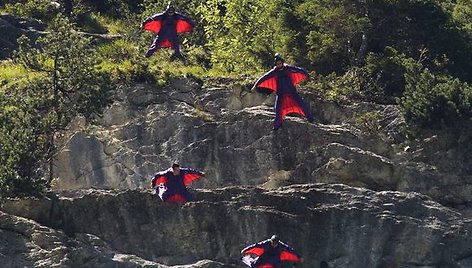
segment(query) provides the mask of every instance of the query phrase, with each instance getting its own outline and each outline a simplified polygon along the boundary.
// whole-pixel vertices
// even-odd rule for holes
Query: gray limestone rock
[[[325,261],[332,267],[446,267],[451,268],[468,267],[472,253],[471,221],[456,211],[443,206],[421,194],[386,191],[379,192],[337,184],[307,184],[288,186],[269,191],[258,188],[236,187],[193,191],[196,201],[181,205],[169,205],[161,203],[150,191],[122,190],[81,190],[69,191],[39,199],[8,200],[4,202],[0,219],[0,254],[14,257],[15,264],[33,262],[79,264],[94,255],[91,267],[106,267],[110,263],[120,263],[127,267],[155,267],[159,262],[170,267],[239,267],[240,250],[247,245],[265,239],[274,233],[301,253],[305,260],[303,267],[318,267],[320,262]],[[30,252],[31,257],[25,258],[22,252]],[[37,253],[31,247],[31,242],[36,247]],[[5,247],[7,242],[14,246]]]
[[[185,77],[171,82],[169,86],[159,87],[143,84],[120,88],[115,94],[115,102],[105,113],[100,125],[93,128],[75,129],[65,141],[65,149],[58,154],[56,162],[57,189],[101,188],[126,189],[147,188],[154,173],[167,168],[173,160],[179,160],[183,165],[205,170],[207,174],[206,179],[195,182],[193,188],[211,188],[234,185],[258,185],[269,188],[298,183],[310,183],[317,182],[340,183],[377,190],[394,190],[419,192],[430,196],[444,204],[459,207],[472,201],[472,186],[470,178],[471,161],[467,144],[472,144],[472,135],[465,129],[460,132],[423,134],[427,138],[407,139],[401,132],[403,121],[397,107],[362,103],[343,105],[320,99],[312,92],[301,90],[303,97],[312,109],[315,116],[315,123],[309,123],[303,118],[287,116],[281,129],[275,132],[271,130],[274,96],[248,90],[244,85],[227,80],[224,85],[201,84]],[[371,122],[357,123],[366,114],[376,114],[378,119]]]
[[[13,15],[5,14],[0,14],[0,33],[2,33],[0,36],[0,59],[4,59],[8,58],[17,47],[17,40],[21,35],[25,35],[33,40],[37,39],[43,32],[45,28],[45,26],[42,22],[29,18],[18,17]]]

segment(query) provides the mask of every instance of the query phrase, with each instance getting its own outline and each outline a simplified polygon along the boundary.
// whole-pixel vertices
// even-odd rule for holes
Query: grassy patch
[[[0,91],[4,91],[10,88],[15,87],[19,87],[27,81],[37,75],[30,72],[25,68],[21,65],[13,63],[9,61],[0,62]]]
[[[161,83],[165,83],[171,79],[177,77],[192,77],[198,79],[202,77],[206,74],[205,70],[200,66],[191,64],[187,64],[183,62],[178,60],[174,61],[169,60],[168,55],[162,54],[156,57],[157,60],[150,60],[149,65],[149,70]]]
[[[356,125],[370,133],[378,133],[381,129],[380,121],[382,117],[382,114],[378,111],[370,111],[368,112],[360,113],[355,115],[354,120],[355,125]]]
[[[94,14],[94,18],[102,27],[106,28],[107,33],[110,34],[115,35],[120,34],[124,34],[128,33],[130,26],[125,23],[125,22],[114,19],[104,16],[100,14]],[[138,26],[135,25],[135,27],[139,28]]]
[[[204,110],[203,107],[197,107],[199,106],[195,107],[194,112],[195,116],[202,119],[203,121],[210,122],[214,122],[215,120],[214,115]]]
[[[103,34],[107,33],[107,27],[103,25],[98,15],[91,13],[85,13],[77,16],[77,25],[81,30],[85,32],[99,34]]]
[[[119,61],[128,60],[137,56],[140,50],[133,44],[123,39],[117,39],[110,43],[104,44],[99,47],[98,50],[99,55],[104,59],[114,61]]]
[[[206,74],[205,69],[201,66],[177,60],[174,61],[170,60],[170,51],[165,49],[158,50],[151,58],[144,58],[146,48],[140,47],[133,43],[124,39],[118,39],[110,43],[102,45],[99,49],[98,52],[102,60],[100,65],[101,69],[111,74],[114,80],[129,82],[144,82],[142,81],[154,82],[160,85],[165,85],[172,79],[178,77],[191,77],[199,79]]]

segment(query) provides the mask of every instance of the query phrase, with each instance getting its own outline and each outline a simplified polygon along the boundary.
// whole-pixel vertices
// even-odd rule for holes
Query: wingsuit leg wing
[[[179,41],[177,36],[176,38],[177,40],[172,44],[172,48],[174,51],[174,53],[175,57],[179,58],[183,57],[182,56],[180,49],[180,39]]]
[[[163,195],[163,201],[170,204],[173,203],[184,203],[192,200],[189,199],[184,197],[183,195],[179,194],[174,194],[167,197],[164,197]]]
[[[157,35],[150,47],[148,49],[146,56],[148,58],[152,56],[158,48],[164,48],[171,47],[175,49],[176,46],[178,49],[179,45],[178,42],[170,40],[171,39],[164,37],[166,36],[158,35]],[[180,54],[180,49],[179,52]]]
[[[309,109],[308,108],[305,103],[302,99],[299,94],[293,94],[293,100],[302,111],[304,116],[306,117],[309,122],[313,122],[313,116]]]
[[[192,201],[192,197],[190,193],[185,189],[181,189],[175,190],[177,189],[168,188],[164,186],[156,188],[156,191],[163,202],[168,203],[183,203],[187,202]]]
[[[275,107],[276,117],[274,121],[274,129],[280,127],[282,121],[286,115],[294,113],[306,117],[309,122],[313,122],[313,116],[309,110],[306,105],[298,94],[294,93],[295,94],[288,94],[278,95],[276,99],[276,103]]]
[[[298,108],[302,111],[300,112],[295,111],[295,113],[301,114],[302,115],[306,117],[306,118],[309,122],[313,122],[313,115],[308,108],[305,103],[300,96],[296,93],[292,95],[292,100],[297,104],[294,106],[298,106]]]

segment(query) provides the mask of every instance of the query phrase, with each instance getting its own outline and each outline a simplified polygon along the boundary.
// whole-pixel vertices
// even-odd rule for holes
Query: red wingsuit
[[[301,256],[292,248],[283,242],[279,240],[276,247],[271,246],[271,239],[266,240],[262,241],[244,248],[241,252],[244,255],[248,255],[250,254],[258,256],[254,261],[250,263],[246,263],[249,267],[266,268],[282,268],[282,261],[301,262]]]
[[[187,168],[180,168],[180,172],[179,175],[175,176],[171,167],[167,170],[156,173],[152,180],[151,186],[154,187],[159,186],[156,188],[156,192],[163,201],[167,203],[184,203],[192,200],[192,198],[186,187],[188,185],[193,181],[199,179],[203,174],[202,172],[195,169]],[[163,186],[159,187],[160,183]]]
[[[157,34],[153,42],[146,53],[146,57],[150,57],[158,48],[170,48],[174,49],[174,56],[181,57],[180,46],[180,42],[178,36],[179,33],[190,32],[194,29],[194,24],[189,17],[188,17],[176,12],[169,13],[169,7],[165,12],[159,13],[146,18],[142,24],[142,28],[153,32]]]
[[[297,92],[296,87],[299,82],[309,77],[309,74],[304,70],[295,66],[288,65],[284,63],[282,68],[275,67],[257,80],[253,88],[266,88],[275,91],[276,95],[275,110],[276,115],[273,124],[274,131],[281,126],[283,118],[288,114],[294,113],[299,114],[307,118],[309,122],[313,122],[313,116]]]

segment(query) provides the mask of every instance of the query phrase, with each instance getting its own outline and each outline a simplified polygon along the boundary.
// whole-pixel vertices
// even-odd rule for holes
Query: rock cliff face
[[[239,252],[246,245],[263,239],[275,232],[286,242],[294,246],[305,258],[304,267],[318,267],[323,260],[333,267],[470,267],[472,260],[470,220],[420,194],[393,192],[378,192],[336,184],[306,184],[289,186],[269,191],[258,188],[236,187],[194,191],[196,201],[182,205],[166,205],[158,201],[150,191],[124,190],[76,190],[42,199],[10,200],[3,205],[3,212],[16,215],[0,220],[0,232],[8,234],[9,240],[0,244],[0,256],[13,257],[25,251],[38,260],[47,258],[49,265],[58,256],[56,263],[73,266],[118,267],[119,263],[126,267],[167,267],[162,265],[178,265],[195,263],[192,267],[239,267]],[[17,250],[6,250],[5,242],[14,241]],[[36,223],[23,218],[35,219]]]
[[[472,140],[469,129],[407,137],[400,132],[403,122],[396,107],[367,104],[342,105],[322,100],[311,91],[302,94],[315,115],[315,124],[300,118],[288,117],[279,131],[271,131],[274,96],[248,91],[248,87],[230,80],[202,82],[181,78],[163,88],[144,84],[120,88],[115,94],[115,102],[106,112],[98,126],[90,126],[78,119],[63,137],[63,148],[56,158],[56,193],[39,199],[5,200],[1,203],[0,222],[0,260],[9,267],[206,267],[240,267],[239,252],[244,246],[262,240],[275,233],[301,253],[305,260],[303,267],[319,267],[323,261],[330,267],[445,267],[463,268],[472,266],[470,203],[472,199],[470,145]],[[182,165],[206,170],[206,177],[192,184],[195,201],[182,205],[165,205],[156,198],[149,187],[151,177],[157,171],[168,168],[172,160],[179,160]]]
[[[243,86],[226,80],[223,86],[215,86],[208,82],[204,86],[190,79],[177,79],[167,87],[162,88],[146,85],[120,88],[115,97],[117,101],[107,110],[100,126],[88,131],[76,131],[66,142],[65,148],[57,157],[57,189],[102,188],[135,189],[148,187],[150,179],[156,171],[167,169],[173,160],[178,160],[184,165],[206,170],[207,179],[197,183],[196,187],[212,188],[233,185],[259,185],[267,189],[295,183],[311,183],[316,182],[339,183],[376,190],[416,191],[430,196],[444,204],[455,206],[463,206],[472,200],[470,147],[472,136],[466,130],[449,133],[424,135],[415,139],[406,140],[401,134],[402,120],[396,107],[365,104],[340,105],[318,99],[314,93],[306,92],[302,95],[311,107],[315,116],[315,123],[311,124],[300,118],[288,117],[281,129],[275,132],[271,130],[274,96],[249,91]],[[363,118],[373,118],[366,122],[356,123]]]

